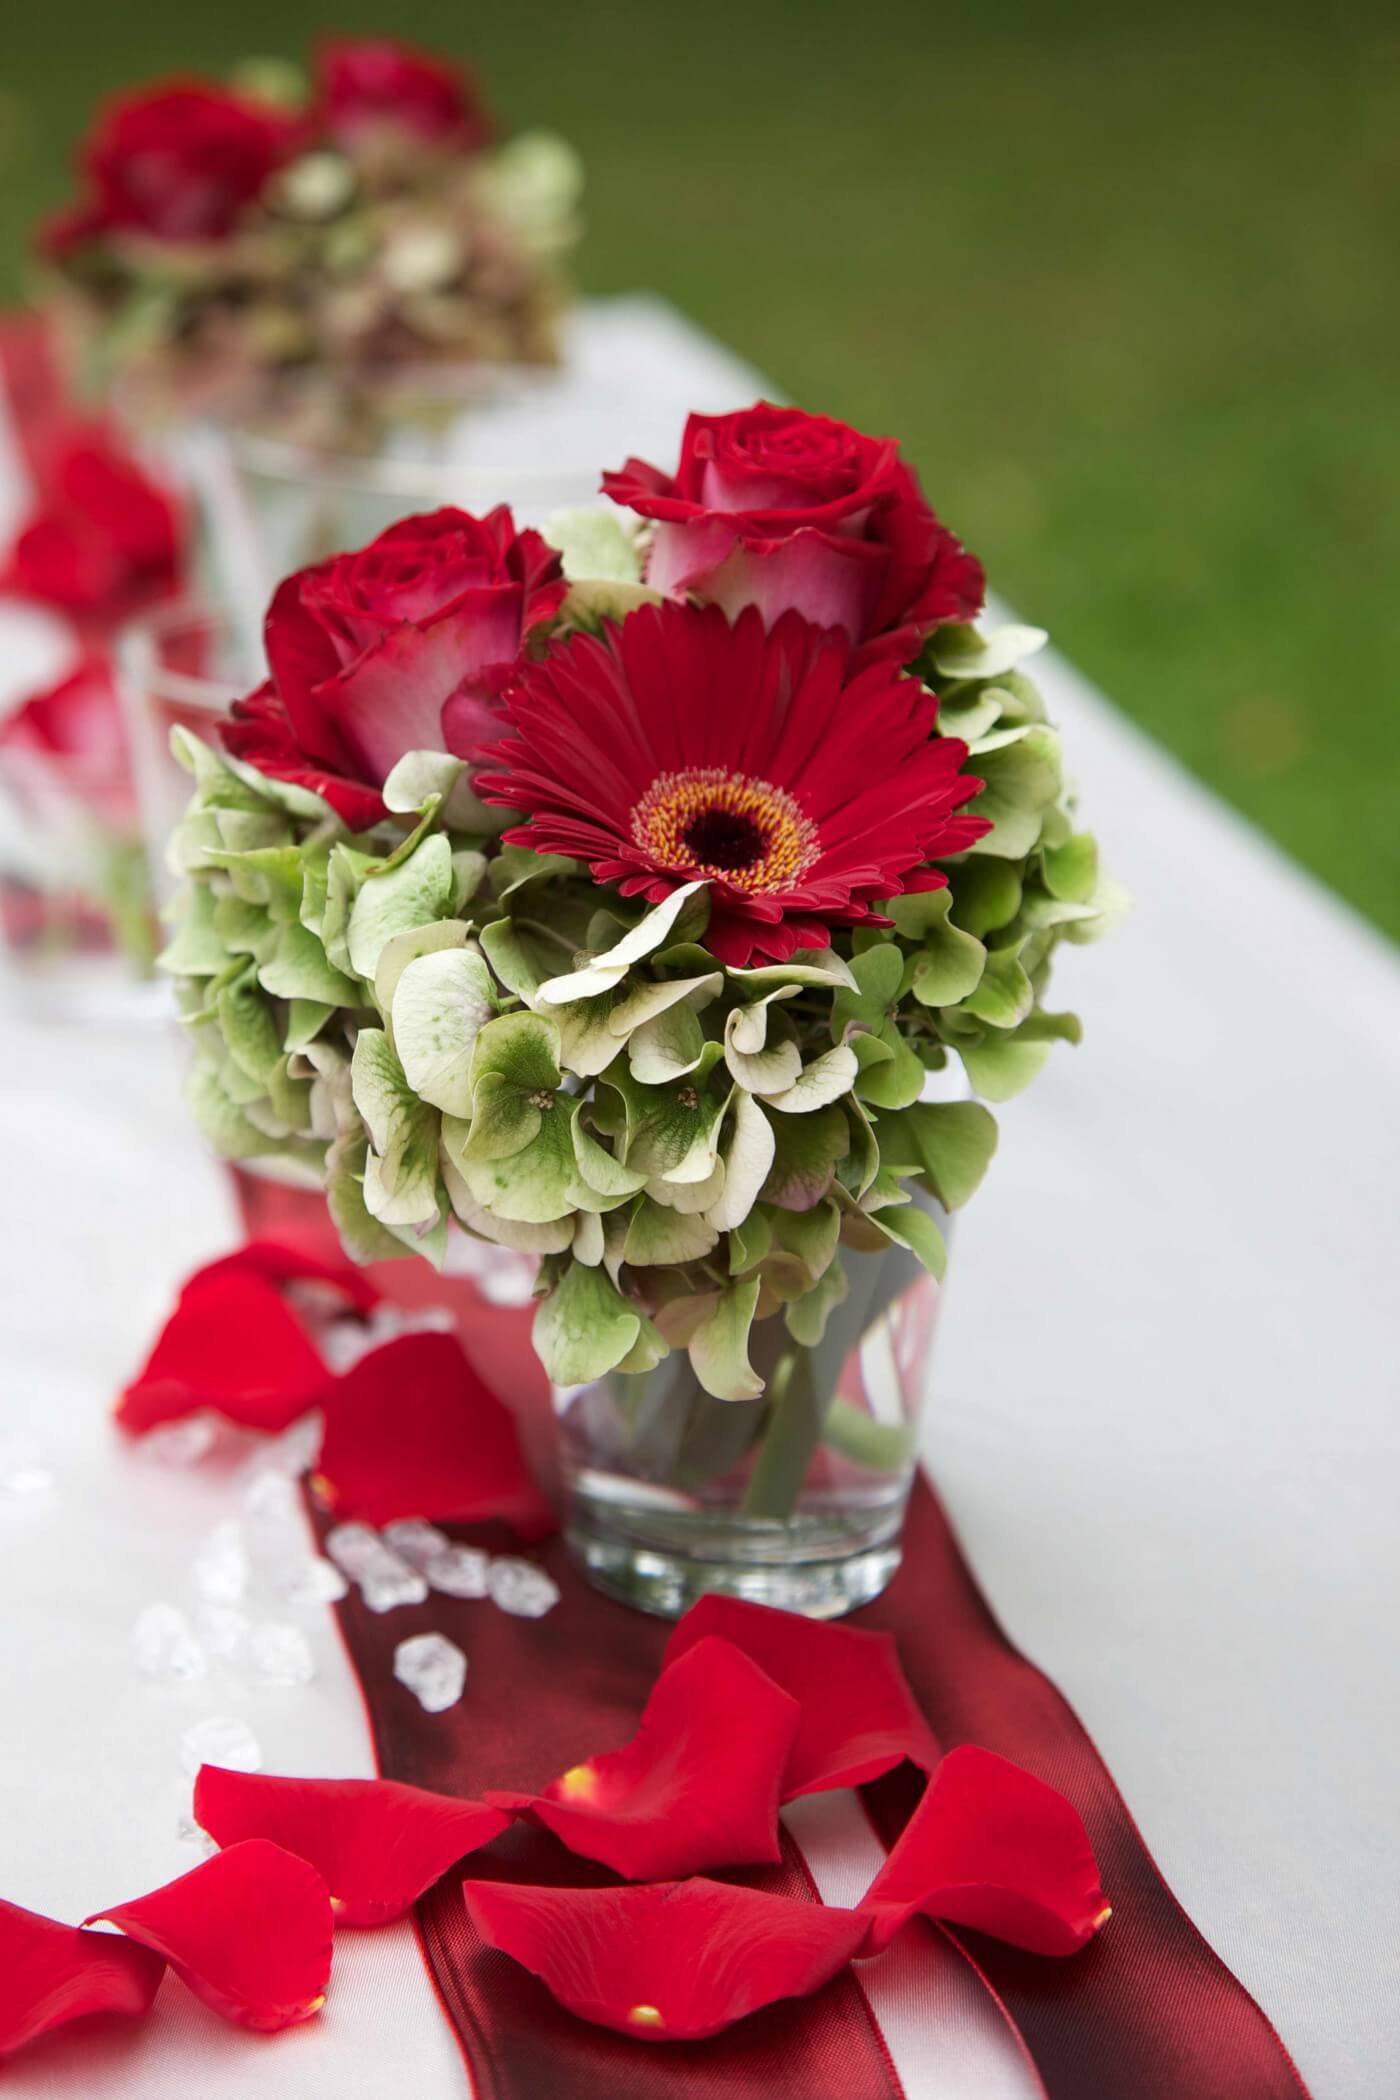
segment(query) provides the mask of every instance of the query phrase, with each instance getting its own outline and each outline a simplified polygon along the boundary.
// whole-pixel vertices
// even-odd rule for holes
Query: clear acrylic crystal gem
[[[422,1571],[434,1591],[460,1598],[476,1599],[488,1596],[490,1556],[480,1549],[449,1543],[442,1552],[423,1565]]]
[[[243,1661],[251,1624],[245,1613],[234,1606],[209,1602],[201,1608],[197,1616],[199,1635],[208,1653],[220,1660],[237,1666]]]
[[[432,1713],[444,1711],[457,1703],[462,1696],[467,1672],[467,1658],[461,1649],[439,1633],[428,1633],[409,1638],[396,1645],[394,1661],[394,1674],[397,1680],[413,1693],[425,1711]]]
[[[424,1602],[429,1592],[425,1579],[398,1553],[394,1551],[368,1526],[351,1522],[334,1528],[326,1537],[326,1550],[337,1566],[358,1585],[364,1603],[372,1612],[381,1613],[406,1605]]]
[[[209,1601],[232,1603],[239,1601],[246,1592],[249,1576],[248,1559],[240,1526],[232,1520],[226,1520],[213,1527],[196,1558],[193,1569],[195,1583],[202,1596]]]
[[[533,1562],[509,1557],[500,1557],[491,1561],[486,1577],[489,1594],[498,1607],[511,1615],[535,1618],[543,1616],[559,1601],[560,1591],[549,1575]]]
[[[316,1663],[306,1636],[295,1626],[268,1622],[254,1626],[250,1638],[249,1649],[252,1672],[258,1681],[269,1685],[297,1686],[309,1683],[316,1676]]]
[[[132,1634],[133,1653],[138,1667],[151,1677],[187,1682],[203,1677],[207,1668],[205,1655],[181,1610],[168,1603],[156,1603],[144,1610],[137,1619]]]
[[[384,1544],[421,1571],[426,1563],[444,1551],[451,1544],[445,1534],[435,1526],[421,1518],[406,1518],[393,1521],[385,1527],[381,1535]]]
[[[186,1730],[181,1739],[180,1751],[182,1767],[193,1778],[203,1764],[213,1764],[236,1771],[253,1772],[261,1769],[262,1757],[259,1745],[247,1723],[240,1718],[217,1715],[207,1717]]]
[[[219,1436],[219,1421],[212,1413],[201,1411],[178,1420],[159,1424],[141,1437],[137,1447],[140,1455],[149,1462],[175,1468],[195,1465],[208,1455]]]
[[[195,1846],[206,1858],[212,1856],[219,1848],[215,1840],[196,1823],[191,1813],[184,1811],[176,1819],[176,1836],[180,1841]]]
[[[328,1560],[319,1556],[307,1556],[298,1561],[285,1563],[271,1572],[271,1586],[283,1603],[294,1606],[314,1606],[337,1602],[347,1594],[348,1584],[344,1575]]]

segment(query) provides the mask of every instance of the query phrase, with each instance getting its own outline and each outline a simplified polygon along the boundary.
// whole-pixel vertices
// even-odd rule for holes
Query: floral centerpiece
[[[495,123],[464,68],[389,40],[330,41],[316,53],[311,79],[284,63],[248,65],[231,83],[178,77],[117,98],[100,113],[81,151],[82,190],[77,202],[46,224],[39,243],[49,286],[97,385],[121,381],[127,409],[164,420],[210,409],[251,415],[321,442],[366,427],[395,389],[412,392],[433,366],[552,362],[566,293],[561,266],[575,236],[580,169],[561,140],[536,132],[497,144]]]
[[[616,508],[554,520],[550,542],[501,511],[420,516],[283,582],[266,617],[267,683],[234,708],[215,749],[181,736],[196,795],[171,852],[189,882],[166,964],[196,1050],[190,1092],[201,1126],[223,1154],[315,1176],[352,1256],[413,1252],[443,1263],[458,1232],[538,1262],[533,1342],[557,1391],[578,1548],[600,1580],[665,1610],[719,1581],[823,1612],[872,1595],[893,1569],[948,1214],[976,1190],[996,1142],[992,1113],[1079,1024],[1044,1005],[1055,946],[1102,932],[1118,901],[1071,809],[1058,738],[1024,664],[1045,638],[1025,626],[981,627],[983,570],[934,514],[896,445],[801,411],[762,406],[689,421],[674,475],[633,460],[603,480]]]

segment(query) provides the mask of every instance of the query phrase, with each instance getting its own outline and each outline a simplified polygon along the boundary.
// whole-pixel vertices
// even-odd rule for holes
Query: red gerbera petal
[[[314,1868],[277,1845],[258,1839],[230,1847],[151,1894],[94,1914],[85,1923],[110,1922],[135,1941],[164,1957],[194,1993],[231,2022],[261,2031],[275,2031],[316,2014],[324,2002],[332,1955],[332,1911],[326,1886]]]
[[[915,1813],[859,1907],[871,1916],[869,1952],[878,1953],[913,1914],[920,1913],[980,1930],[1033,1953],[1064,1956],[1084,1946],[1109,1915],[1093,1852],[1080,1816],[1063,1795],[1014,1764],[980,1747],[964,1746],[951,1751],[937,1769]]]
[[[467,1881],[463,1891],[470,1918],[485,1940],[537,1975],[562,2005],[584,2019],[643,2040],[700,2039],[779,1999],[810,1994],[836,1974],[859,1950],[866,1932],[859,1914],[699,1878],[687,1881],[601,1889],[553,1888]]]
[[[285,1295],[288,1286],[311,1282],[331,1288],[349,1311],[366,1312],[378,1297],[372,1286],[346,1265],[331,1266],[271,1243],[252,1243],[194,1273],[183,1286],[176,1308],[157,1340],[145,1367],[119,1397],[115,1414],[122,1427],[136,1434],[207,1406],[246,1428],[277,1432],[323,1399],[333,1376],[307,1328]]]
[[[30,2042],[75,2018],[94,2013],[143,2014],[149,2010],[165,1968],[160,1955],[131,1941],[66,1925],[0,1900],[0,2062]]]
[[[506,737],[486,749],[475,785],[484,799],[522,811],[527,820],[505,839],[585,860],[598,880],[657,902],[684,882],[705,881],[712,907],[706,943],[720,960],[740,965],[753,954],[786,958],[797,945],[822,945],[834,926],[871,921],[874,901],[900,893],[907,875],[947,852],[956,812],[982,785],[958,770],[968,753],[962,742],[934,737],[937,701],[922,683],[888,662],[857,670],[844,637],[789,610],[768,630],[752,605],[731,624],[721,607],[673,603],[637,609],[599,639],[579,638],[522,667],[502,703]],[[959,843],[988,828],[984,820],[956,819]]]
[[[722,1639],[702,1640],[659,1677],[647,1701],[636,1735],[621,1749],[572,1767],[538,1797],[492,1794],[488,1798],[546,1827],[574,1852],[599,1860],[630,1880],[668,1880],[720,1866],[777,1861],[780,1856],[778,1816],[784,1773],[801,1718],[799,1706],[738,1649]]]
[[[903,1675],[893,1639],[887,1634],[810,1620],[798,1614],[710,1594],[700,1599],[678,1624],[663,1658],[666,1670],[710,1634],[735,1645],[799,1703],[803,1717],[790,1755],[783,1798],[865,1783],[906,1759],[927,1772],[939,1761],[936,1741]]]
[[[383,1779],[311,1779],[244,1773],[206,1764],[199,1773],[194,1794],[194,1820],[224,1848],[252,1838],[267,1839],[315,1867],[327,1885],[337,1924],[364,1926],[383,1924],[401,1915],[449,1868],[507,1828],[508,1819],[495,1808]]]
[[[503,1519],[524,1539],[537,1539],[557,1529],[557,1518],[538,1492],[526,1467],[512,1417],[467,1360],[455,1336],[437,1332],[407,1333],[363,1357],[338,1383],[327,1399],[326,1426],[315,1485],[325,1502],[339,1513],[379,1525],[404,1516],[466,1521]]]

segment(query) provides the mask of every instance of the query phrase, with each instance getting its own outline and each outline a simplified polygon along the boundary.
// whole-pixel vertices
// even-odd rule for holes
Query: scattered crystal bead
[[[252,1625],[246,1614],[235,1606],[216,1603],[206,1603],[196,1616],[199,1635],[208,1653],[220,1660],[237,1666],[242,1662]]]
[[[176,1819],[176,1836],[180,1841],[195,1846],[206,1858],[212,1856],[219,1848],[215,1840],[196,1823],[191,1813],[184,1811]]]
[[[534,1563],[517,1558],[502,1557],[491,1560],[486,1577],[489,1594],[499,1608],[512,1615],[536,1618],[544,1615],[559,1601],[560,1591],[548,1574]]]
[[[261,1444],[249,1468],[252,1480],[270,1474],[278,1474],[293,1480],[306,1473],[314,1463],[319,1451],[324,1424],[320,1410],[312,1410],[295,1421],[277,1437]]]
[[[152,1677],[187,1682],[203,1677],[207,1668],[205,1654],[182,1612],[170,1603],[155,1603],[139,1614],[132,1633],[133,1652],[139,1669]]]
[[[249,1646],[252,1671],[258,1681],[269,1685],[297,1686],[309,1683],[316,1676],[316,1663],[306,1636],[295,1626],[270,1622],[257,1625],[252,1629]]]
[[[370,1527],[356,1522],[334,1527],[325,1540],[327,1553],[348,1577],[358,1585],[364,1603],[372,1612],[381,1613],[406,1605],[423,1602],[429,1593],[426,1581],[401,1555],[393,1551]]]
[[[186,1730],[181,1739],[180,1751],[182,1767],[193,1778],[203,1764],[212,1764],[236,1771],[253,1772],[261,1770],[262,1754],[256,1738],[246,1722],[239,1718],[217,1715],[207,1717]]]
[[[480,1549],[449,1543],[442,1552],[423,1565],[422,1571],[433,1590],[458,1598],[471,1599],[483,1598],[489,1594],[490,1556]]]
[[[448,1709],[461,1699],[466,1679],[467,1659],[462,1650],[440,1633],[426,1633],[406,1639],[396,1646],[394,1661],[394,1677],[414,1694],[425,1711],[435,1713]]]
[[[194,1466],[209,1454],[218,1438],[219,1426],[217,1418],[206,1410],[180,1419],[160,1424],[142,1436],[137,1447],[141,1457],[153,1463],[174,1468]]]
[[[381,1535],[384,1544],[421,1571],[426,1571],[425,1564],[444,1552],[451,1543],[442,1531],[424,1519],[407,1518],[393,1521],[385,1527]]]
[[[270,1577],[271,1586],[284,1603],[294,1606],[314,1606],[337,1602],[346,1595],[349,1586],[344,1575],[328,1560],[319,1556],[308,1556],[294,1562],[289,1562],[274,1569]]]
[[[206,1600],[231,1603],[239,1601],[246,1592],[249,1576],[248,1559],[240,1526],[234,1520],[226,1520],[214,1526],[196,1558],[193,1571],[196,1586]]]

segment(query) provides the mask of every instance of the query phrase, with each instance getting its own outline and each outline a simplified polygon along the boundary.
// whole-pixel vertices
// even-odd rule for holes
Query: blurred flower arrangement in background
[[[175,595],[183,578],[188,522],[184,505],[133,454],[108,421],[71,411],[49,362],[41,330],[30,329],[27,348],[38,384],[26,400],[31,502],[9,547],[0,552],[0,595],[33,607],[55,623],[65,647],[58,678],[18,697],[0,717],[0,793],[7,807],[0,898],[4,934],[12,953],[45,963],[71,950],[104,949],[114,940],[132,964],[148,970],[157,942],[130,757],[110,649],[124,622]]]
[[[230,83],[179,77],[117,97],[100,111],[80,154],[81,194],[40,232],[45,287],[91,389],[117,386],[125,415],[163,422],[207,412],[236,415],[316,443],[371,431],[390,398],[401,415],[405,398],[431,410],[433,368],[554,362],[569,292],[563,264],[577,236],[581,168],[561,139],[535,131],[499,143],[495,123],[464,68],[386,39],[324,42],[308,76],[290,62],[249,63]]]

